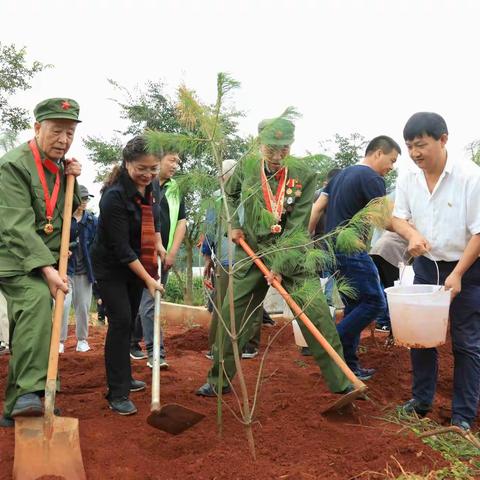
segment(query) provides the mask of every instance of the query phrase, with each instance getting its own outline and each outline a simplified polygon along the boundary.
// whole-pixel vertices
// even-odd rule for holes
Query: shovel
[[[45,395],[45,412],[43,417],[16,417],[15,422],[15,447],[13,473],[13,478],[17,480],[32,480],[46,476],[71,480],[85,480],[86,476],[83,464],[80,446],[78,422],[77,418],[58,417],[54,415],[61,321],[63,314],[65,293],[59,289],[56,294],[55,301]],[[75,178],[71,175],[67,175],[59,264],[59,273],[62,278],[66,276]]]
[[[321,412],[326,413],[340,409],[347,405],[351,404],[356,398],[363,397],[368,387],[360,380],[355,375],[345,362],[332,347],[321,333],[304,313],[299,306],[277,280],[273,280],[272,284],[288,304],[295,316],[300,319],[307,328],[335,363],[338,366],[353,385],[354,389],[349,393],[342,395],[342,397]],[[255,253],[249,246],[244,239],[239,239],[238,243],[252,259],[257,266],[264,275],[268,276],[270,272],[261,260],[257,257]]]
[[[206,416],[202,414],[177,404],[169,404],[161,406],[160,401],[160,319],[161,297],[160,290],[155,290],[154,325],[153,352],[152,385],[152,395],[151,410],[146,422],[153,427],[174,435],[180,434],[202,420]],[[159,277],[161,277],[161,260],[158,256],[158,269]]]

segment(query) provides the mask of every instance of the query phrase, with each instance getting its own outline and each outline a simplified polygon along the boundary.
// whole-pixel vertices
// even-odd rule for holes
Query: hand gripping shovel
[[[327,413],[331,411],[338,410],[351,403],[366,392],[367,387],[363,382],[358,379],[352,371],[305,314],[299,306],[277,280],[273,280],[272,284],[288,304],[294,314],[300,319],[310,332],[320,344],[326,352],[352,383],[354,387],[352,391],[344,395],[338,400],[322,411],[322,413]],[[257,257],[255,253],[249,246],[244,239],[240,239],[238,243],[252,259],[257,266],[265,276],[269,276],[270,272],[261,260]]]
[[[46,476],[71,480],[85,480],[86,476],[82,460],[79,436],[78,419],[54,416],[54,409],[58,363],[60,333],[64,304],[65,295],[63,291],[57,290],[55,301],[45,395],[45,412],[43,417],[16,417],[15,422],[15,448],[13,472],[13,478],[17,480],[31,480]],[[59,273],[62,278],[66,276],[68,256],[74,185],[75,179],[72,175],[67,175],[59,265]]]
[[[177,404],[169,404],[161,406],[160,400],[160,319],[161,297],[160,290],[155,290],[154,325],[153,354],[152,383],[152,395],[151,410],[146,422],[153,427],[175,435],[179,434],[191,427],[203,419],[205,415],[199,413]],[[159,277],[161,277],[161,260],[158,256],[158,267]]]

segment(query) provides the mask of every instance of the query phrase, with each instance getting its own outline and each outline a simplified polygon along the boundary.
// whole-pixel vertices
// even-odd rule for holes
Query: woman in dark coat
[[[137,136],[128,142],[123,151],[123,161],[120,167],[115,167],[104,186],[102,197],[100,201],[100,212],[97,235],[91,249],[91,257],[100,295],[108,312],[108,329],[105,345],[105,360],[108,390],[106,397],[111,409],[122,415],[131,415],[138,411],[129,397],[130,392],[142,390],[146,387],[145,383],[132,378],[129,352],[131,329],[137,313],[144,285],[153,296],[156,289],[161,290],[162,286],[157,279],[155,240],[155,230],[159,231],[159,225],[154,225],[152,211],[153,196],[151,190],[151,183],[158,173],[160,166],[161,152],[149,152],[144,136]]]

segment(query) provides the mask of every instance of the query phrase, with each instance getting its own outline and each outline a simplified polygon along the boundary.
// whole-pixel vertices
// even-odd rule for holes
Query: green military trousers
[[[263,309],[260,307],[254,315],[251,331],[253,332],[251,337],[247,337],[247,342],[253,347],[258,349],[260,344],[261,330],[263,319]],[[225,296],[227,292],[229,276],[228,275],[228,266],[220,266],[222,265],[216,267],[216,274],[218,270],[218,276],[216,276],[216,283],[215,288],[219,290],[221,301],[223,303]],[[210,325],[209,336],[209,346],[212,352],[214,347],[218,330],[219,316],[216,310],[214,308]],[[213,300],[216,305],[217,299],[217,291],[215,289]],[[219,311],[222,308],[222,303],[219,307]]]
[[[252,314],[264,299],[269,286],[257,266],[253,265],[245,272],[245,268],[235,272],[233,278],[235,314],[235,318],[237,333],[244,323],[247,322],[239,338],[239,348],[240,352],[252,334],[254,321],[257,317],[256,313]],[[343,392],[350,384],[349,380],[329,356],[300,320],[299,325],[316,362],[319,366],[329,389],[333,392]],[[343,358],[343,353],[340,339],[330,313],[329,308],[323,295],[319,295],[305,307],[305,313],[339,355]],[[223,331],[223,347],[224,369],[229,379],[232,380],[236,373],[231,338]],[[218,389],[219,372],[220,366],[219,350],[217,347],[214,351],[214,363],[208,375],[208,382]],[[294,285],[304,280],[305,275],[300,272],[290,276],[283,276],[282,284],[287,291],[293,291]],[[227,326],[230,326],[229,301],[227,293],[222,308],[222,316]],[[224,375],[223,386],[229,385]],[[320,282],[318,278],[318,288],[321,289]],[[218,330],[224,327],[221,323]]]
[[[0,287],[7,301],[9,322],[11,355],[10,356],[4,410],[4,416],[9,417],[18,397],[27,393],[44,391],[46,382],[52,323],[52,300],[48,286],[39,273],[30,273],[32,274],[0,278]]]

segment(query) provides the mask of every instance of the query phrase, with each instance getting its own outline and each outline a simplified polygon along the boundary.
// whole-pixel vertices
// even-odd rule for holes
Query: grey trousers
[[[7,312],[7,302],[0,289],[0,341],[8,345],[9,343],[9,322]]]
[[[88,340],[89,313],[92,299],[92,285],[89,280],[87,274],[68,276],[69,293],[65,296],[64,310],[61,334],[60,338],[61,342],[65,342],[68,332],[68,322],[69,314],[72,303],[74,308],[76,327],[76,334],[77,340]]]
[[[138,313],[137,322],[139,317],[142,327],[144,340],[147,352],[149,355],[153,353],[153,332],[154,310],[154,299],[149,293],[148,289],[144,289],[141,300]],[[160,331],[160,356],[164,359],[166,354],[163,339],[163,328]],[[169,272],[163,272],[161,278],[161,282],[165,288],[168,278]]]

